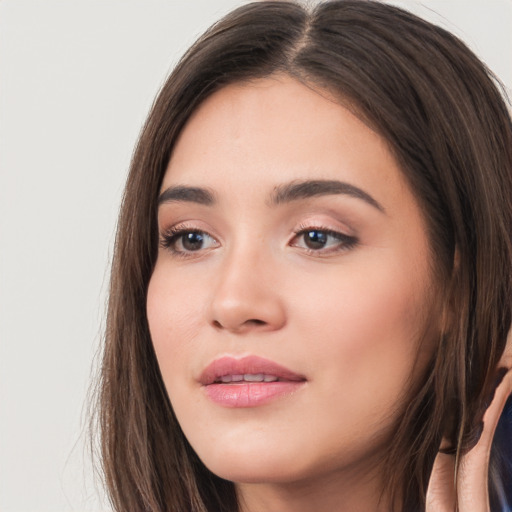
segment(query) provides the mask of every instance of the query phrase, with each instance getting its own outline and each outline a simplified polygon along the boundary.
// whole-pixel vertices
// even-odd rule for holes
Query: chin
[[[342,465],[339,460],[333,460],[332,455],[323,457],[317,452],[315,457],[309,457],[303,450],[301,446],[287,446],[283,441],[278,448],[274,443],[268,442],[262,447],[257,444],[250,446],[246,443],[245,449],[241,449],[239,445],[232,445],[233,449],[227,448],[225,444],[217,443],[214,451],[210,450],[196,452],[203,463],[211,472],[223,479],[237,483],[265,483],[288,484],[306,480],[322,473],[327,469]]]
[[[300,479],[302,474],[307,471],[308,461],[297,458],[301,451],[287,446],[282,442],[277,444],[271,440],[253,439],[246,435],[243,442],[237,441],[230,436],[229,442],[221,436],[215,436],[207,443],[191,444],[195,452],[206,467],[214,474],[226,480],[243,483],[272,482],[282,482]]]
[[[255,462],[247,461],[242,462],[238,461],[233,464],[226,464],[226,461],[210,464],[205,464],[210,471],[221,478],[237,483],[289,483],[301,480],[307,477],[307,472],[297,471],[296,467],[292,468],[289,460],[283,463],[276,462],[274,458],[269,458],[268,462],[260,461]]]

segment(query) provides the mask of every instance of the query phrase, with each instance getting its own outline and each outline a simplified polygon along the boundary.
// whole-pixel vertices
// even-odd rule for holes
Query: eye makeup
[[[327,256],[350,250],[358,244],[358,240],[355,236],[351,236],[321,225],[317,225],[301,224],[295,232],[295,236],[290,243],[291,246],[302,248],[309,254]]]
[[[205,231],[194,227],[183,224],[178,224],[163,231],[160,236],[160,246],[164,249],[168,250],[173,256],[185,258],[192,256],[196,256],[219,246],[219,242]]]
[[[358,242],[357,238],[325,226],[316,224],[301,223],[294,232],[294,236],[287,245],[303,250],[306,254],[325,257],[347,251],[355,247]],[[160,236],[160,248],[167,250],[174,256],[183,258],[199,256],[220,246],[219,242],[210,234],[206,231],[190,225],[178,224],[163,231]]]

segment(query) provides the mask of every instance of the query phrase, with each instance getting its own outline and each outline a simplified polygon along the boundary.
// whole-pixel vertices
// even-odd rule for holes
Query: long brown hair
[[[161,377],[149,333],[146,315],[146,294],[158,248],[157,195],[177,137],[190,116],[207,97],[229,83],[263,77],[280,72],[331,92],[387,140],[425,214],[437,274],[443,283],[447,322],[437,351],[421,384],[404,408],[386,459],[390,491],[398,510],[422,510],[430,472],[442,435],[448,435],[457,457],[473,445],[511,321],[512,261],[512,127],[507,107],[491,73],[455,36],[398,8],[372,1],[337,0],[323,3],[310,10],[291,2],[258,2],[238,8],[206,32],[184,56],[159,93],[142,132],[133,157],[120,214],[112,270],[98,408],[103,468],[112,503],[116,511],[153,511],[234,512],[238,510],[234,485],[213,475],[191,449],[176,420]]]

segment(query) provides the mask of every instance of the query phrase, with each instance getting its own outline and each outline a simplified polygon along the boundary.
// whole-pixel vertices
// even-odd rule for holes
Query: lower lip
[[[209,399],[215,403],[225,407],[238,408],[243,408],[256,407],[268,403],[277,398],[292,394],[303,386],[304,381],[277,381],[275,382],[257,382],[234,384],[211,384],[204,387],[205,392]]]

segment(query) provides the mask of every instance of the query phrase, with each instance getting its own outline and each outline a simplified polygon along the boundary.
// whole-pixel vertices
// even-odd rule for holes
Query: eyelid
[[[310,229],[318,229],[318,230],[335,232],[348,237],[357,237],[355,230],[345,223],[337,220],[333,220],[330,215],[326,216],[322,216],[310,219],[301,220],[298,225],[294,230],[295,233]],[[323,217],[327,218],[325,221]]]
[[[197,220],[185,220],[172,223],[168,222],[168,223],[163,224],[159,228],[159,233],[161,237],[165,235],[171,234],[175,234],[179,232],[197,232],[204,233],[208,235],[218,241],[221,238],[215,234],[213,229],[208,225],[201,221]]]

